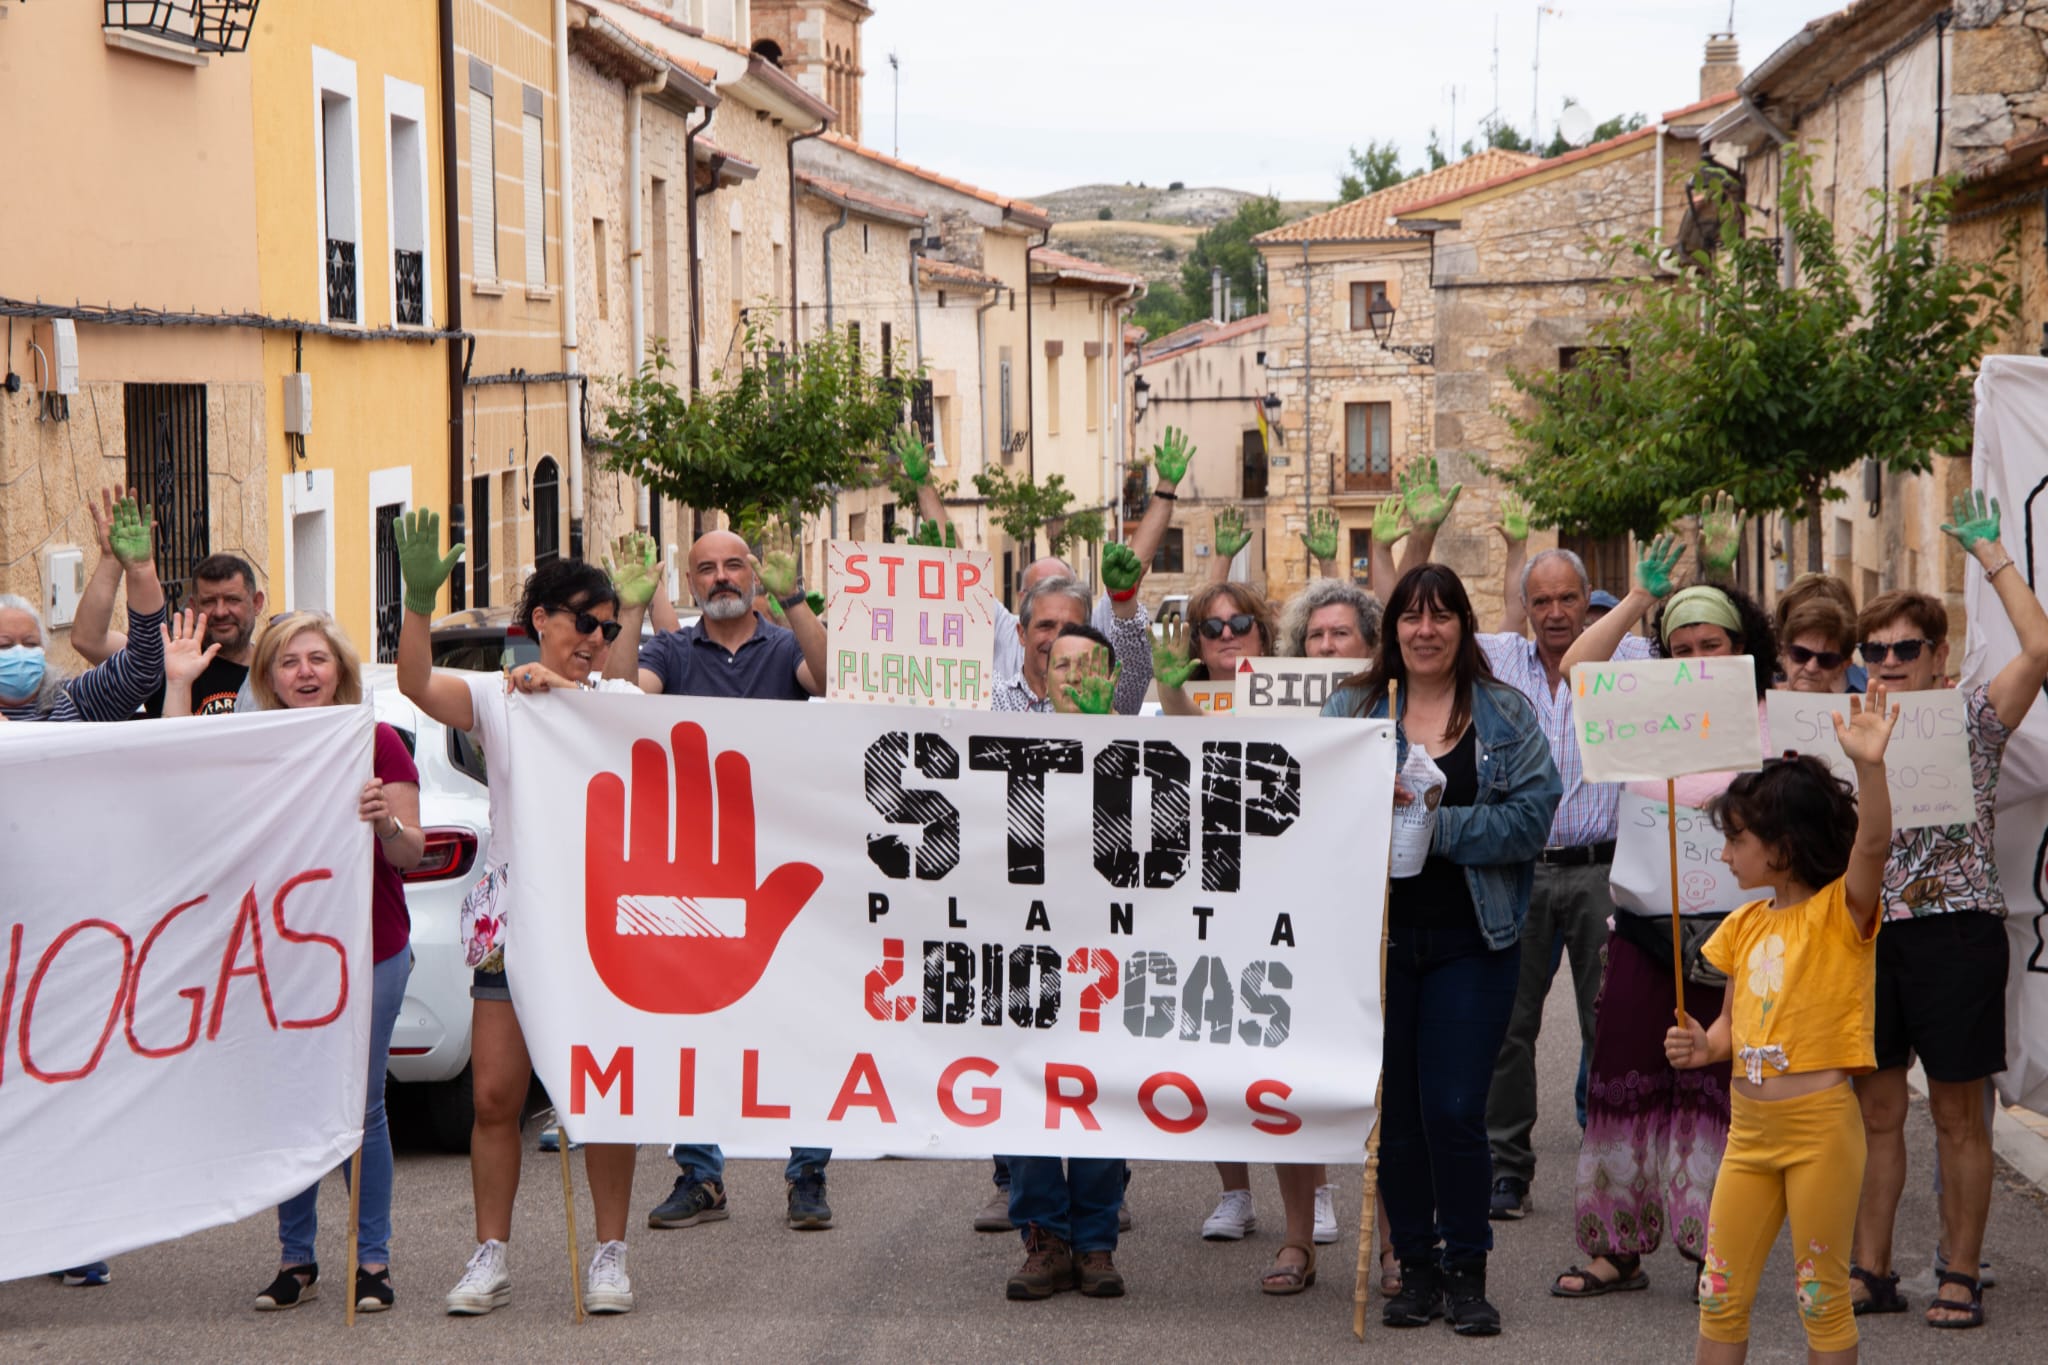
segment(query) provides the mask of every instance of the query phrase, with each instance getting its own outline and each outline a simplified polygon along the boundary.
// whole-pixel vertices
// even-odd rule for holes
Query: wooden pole
[[[580,1273],[580,1259],[578,1251],[569,1137],[558,1113],[555,1119],[562,1176],[574,1323],[581,1324],[585,1320]]]
[[[1675,779],[1667,777],[1667,820],[1668,826],[1672,921],[1671,925],[1672,955],[1676,1001],[1676,1022],[1683,1028],[1685,1017],[1684,985],[1685,980],[1682,956],[1682,930],[1679,891],[1676,822]]]
[[[1366,1156],[1360,1218],[1359,1246],[1355,1274],[1352,1327],[1355,1339],[1364,1341],[1372,1268],[1377,1259],[1375,1252],[1376,1199],[1381,1121],[1380,1112],[1383,1099],[1383,1062],[1382,1075],[1376,1084],[1374,1106],[1374,1121],[1365,1143]],[[1383,1058],[1384,1054],[1387,949],[1389,940],[1390,878],[1383,890],[1382,932],[1379,948],[1379,1002],[1382,1016]],[[1388,718],[1397,720],[1399,682],[1390,680],[1388,684]]]
[[[358,1224],[360,1215],[362,1150],[360,1144],[350,1159],[349,1178],[349,1210],[346,1243],[348,1269],[346,1282],[345,1325],[352,1328],[356,1317],[357,1306],[356,1281],[359,1251]]]

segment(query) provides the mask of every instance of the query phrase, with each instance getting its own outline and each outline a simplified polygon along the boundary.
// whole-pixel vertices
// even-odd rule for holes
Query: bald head
[[[1025,569],[1022,582],[1023,590],[1027,593],[1040,582],[1054,578],[1072,579],[1076,577],[1073,568],[1058,557],[1048,556],[1034,561]]]
[[[713,531],[702,536],[691,547],[688,560],[691,591],[697,604],[707,618],[716,622],[735,619],[752,610],[755,587],[748,546],[740,536],[728,531]]]

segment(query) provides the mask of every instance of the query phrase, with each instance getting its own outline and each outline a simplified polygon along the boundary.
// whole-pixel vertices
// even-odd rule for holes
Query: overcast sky
[[[1729,0],[1563,0],[1542,7],[1540,91],[1531,91],[1539,6],[1524,0],[1033,0],[1028,5],[969,0],[871,0],[875,13],[864,29],[864,142],[886,151],[893,145],[890,51],[901,60],[901,156],[1005,194],[1029,196],[1092,182],[1217,185],[1293,198],[1333,198],[1348,145],[1376,137],[1396,140],[1407,168],[1419,162],[1433,125],[1449,135],[1455,86],[1457,139],[1468,138],[1495,104],[1493,33],[1499,19],[1499,114],[1526,133],[1536,92],[1546,140],[1567,95],[1602,119],[1617,113],[1658,114],[1696,101],[1704,40],[1728,22]],[[1745,67],[1753,68],[1808,21],[1840,8],[1845,0],[1735,0],[1735,25]]]

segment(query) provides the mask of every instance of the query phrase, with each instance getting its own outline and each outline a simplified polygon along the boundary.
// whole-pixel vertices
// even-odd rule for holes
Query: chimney
[[[1711,34],[1705,46],[1705,57],[1700,73],[1700,97],[1702,101],[1732,92],[1736,89],[1744,74],[1740,58],[1739,45],[1733,31]]]
[[[1224,288],[1222,267],[1212,267],[1212,298],[1211,321],[1217,323],[1223,321],[1223,308]]]

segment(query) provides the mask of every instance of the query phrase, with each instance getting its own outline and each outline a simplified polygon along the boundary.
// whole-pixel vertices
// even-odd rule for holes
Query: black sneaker
[[[355,1275],[355,1291],[357,1312],[380,1312],[389,1310],[394,1306],[395,1296],[390,1280],[389,1266],[376,1272],[370,1272],[358,1266]]]
[[[290,1309],[317,1297],[318,1265],[310,1263],[286,1267],[279,1272],[275,1280],[256,1297],[254,1305],[256,1311],[266,1312]]]
[[[1528,1181],[1516,1177],[1504,1175],[1496,1178],[1493,1185],[1488,1217],[1492,1220],[1520,1220],[1532,1212]]]
[[[788,1182],[787,1225],[796,1230],[823,1230],[833,1227],[833,1215],[826,1198],[826,1177],[821,1169],[804,1169],[795,1180]]]
[[[649,1227],[660,1229],[684,1228],[728,1219],[729,1212],[722,1183],[715,1181],[693,1182],[689,1175],[677,1177],[670,1197],[650,1211],[647,1221]]]
[[[1482,1256],[1472,1260],[1447,1263],[1444,1268],[1442,1294],[1444,1316],[1457,1334],[1465,1336],[1495,1336],[1501,1332],[1501,1314],[1486,1298],[1486,1259]]]
[[[1435,1259],[1401,1260],[1401,1291],[1386,1301],[1383,1310],[1383,1325],[1390,1327],[1413,1327],[1426,1325],[1443,1314],[1442,1271]]]

